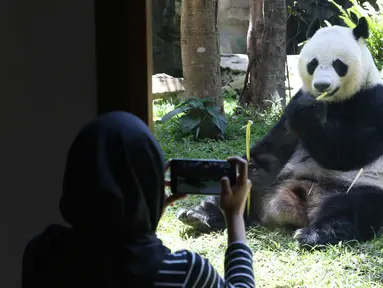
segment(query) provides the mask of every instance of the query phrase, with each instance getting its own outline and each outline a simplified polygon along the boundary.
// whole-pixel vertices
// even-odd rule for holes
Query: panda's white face
[[[327,91],[327,96],[322,100],[327,101],[339,101],[347,99],[367,85],[381,81],[381,76],[378,80],[375,72],[378,72],[376,68],[370,53],[366,46],[363,38],[356,40],[353,34],[352,29],[338,26],[320,28],[309,41],[305,45],[301,51],[299,58],[298,67],[303,84],[302,89],[316,97]]]

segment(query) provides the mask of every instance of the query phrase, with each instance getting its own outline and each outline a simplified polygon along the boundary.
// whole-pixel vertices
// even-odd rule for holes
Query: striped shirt
[[[167,255],[163,262],[155,281],[154,287],[177,287],[194,288],[239,287],[250,288],[255,287],[255,283],[252,260],[252,252],[248,245],[242,242],[235,242],[230,243],[225,253],[224,267],[225,271],[225,275],[224,280],[207,260],[198,254],[187,250],[183,250]]]

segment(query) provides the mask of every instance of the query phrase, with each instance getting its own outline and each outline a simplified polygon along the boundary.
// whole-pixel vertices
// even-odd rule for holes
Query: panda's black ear
[[[315,17],[317,18],[313,19],[309,26],[307,31],[306,34],[306,39],[310,39],[316,32],[316,31],[320,29],[320,22],[319,18]]]
[[[365,17],[361,17],[358,22],[358,23],[354,29],[353,30],[353,34],[356,40],[357,40],[360,38],[362,38],[367,39],[369,36],[369,28],[368,23]]]

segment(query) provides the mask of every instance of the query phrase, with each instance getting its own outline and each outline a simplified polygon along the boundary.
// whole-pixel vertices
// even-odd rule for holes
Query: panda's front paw
[[[293,99],[287,106],[284,113],[286,117],[287,123],[291,131],[297,133],[300,137],[304,137],[308,131],[311,131],[318,125],[321,113],[323,107],[323,103],[315,100],[314,98],[307,94],[304,94],[297,99]]]
[[[319,245],[325,245],[320,243],[321,241],[320,233],[319,229],[312,228],[308,227],[307,227],[296,230],[294,235],[294,239],[296,239],[301,246],[307,247],[311,247]]]
[[[354,227],[351,222],[347,221],[340,221],[334,220],[332,223],[321,225],[321,227],[315,225],[299,229],[295,232],[294,237],[298,242],[301,246],[306,247],[315,247],[313,246],[322,247],[328,245],[333,245],[338,243],[341,241],[351,241],[357,239],[358,235]]]
[[[287,106],[285,112],[288,119],[294,117],[302,116],[301,115],[302,113],[306,114],[307,112],[312,110],[316,108],[319,105],[321,105],[321,102],[316,101],[313,97],[308,94],[304,94],[299,97],[299,98],[291,100],[290,102]]]

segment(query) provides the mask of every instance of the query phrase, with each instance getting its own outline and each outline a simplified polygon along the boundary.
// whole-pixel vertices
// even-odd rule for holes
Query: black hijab
[[[103,287],[136,287],[133,282],[138,281],[140,287],[150,287],[165,255],[170,252],[156,236],[155,232],[162,213],[164,198],[164,157],[156,140],[146,125],[134,115],[124,112],[111,112],[98,117],[81,130],[69,150],[63,184],[63,193],[60,203],[60,210],[63,217],[72,227],[68,228],[53,224],[41,235],[30,243],[26,250],[34,250],[33,256],[36,266],[36,259],[45,260],[46,270],[50,270],[56,279],[60,279],[61,287],[65,287],[64,282],[73,287],[80,285]],[[30,253],[26,251],[24,257],[24,277],[28,278],[28,269],[27,265]]]

